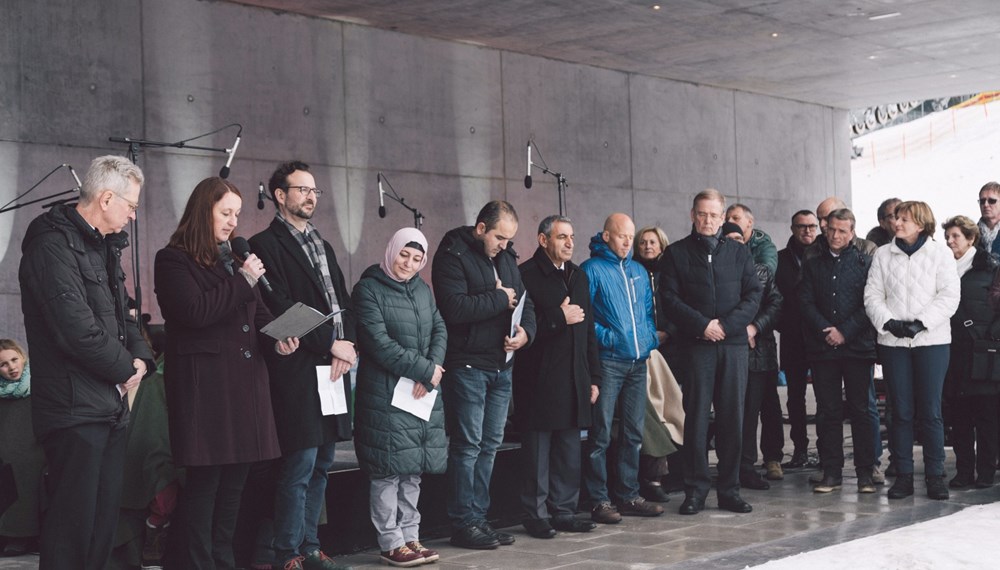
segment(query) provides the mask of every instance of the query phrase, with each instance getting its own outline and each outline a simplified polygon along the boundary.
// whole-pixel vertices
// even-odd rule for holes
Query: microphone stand
[[[2,207],[0,207],[0,214],[19,209],[25,206],[52,199],[63,195],[80,191],[79,187],[74,188],[22,203],[13,204],[31,192],[57,171],[64,167],[69,167],[69,164],[60,164],[52,170],[27,190],[10,201]],[[57,203],[70,201],[76,198],[70,198],[44,205],[43,208],[48,208]]]
[[[566,215],[566,209],[565,192],[568,185],[566,178],[561,173],[550,170],[545,164],[537,145],[532,141],[541,163],[537,164],[533,162],[531,164],[540,168],[543,173],[551,175],[556,178],[557,184],[557,189],[559,213],[560,217]]]
[[[128,138],[130,137],[109,137],[110,142],[128,145],[127,157],[134,164],[138,164],[138,158],[142,148],[161,148],[165,147],[209,151],[229,154],[230,149],[189,145],[187,143],[219,132],[233,126],[237,126],[241,134],[243,126],[237,123],[232,123],[210,132],[177,142],[172,143]],[[142,313],[142,292],[140,278],[139,229],[139,218],[137,214],[131,225],[132,235],[132,247],[134,294],[137,324],[141,329]]]
[[[424,215],[417,209],[406,204],[404,198],[399,197],[395,190],[384,174],[382,174],[381,178],[391,190],[391,194],[386,192],[382,195],[396,202],[413,214],[414,218],[414,226],[419,230],[422,226],[425,219]]]

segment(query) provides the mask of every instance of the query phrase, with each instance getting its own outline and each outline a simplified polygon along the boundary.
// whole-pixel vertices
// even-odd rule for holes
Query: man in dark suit
[[[321,194],[307,165],[298,161],[282,163],[269,179],[269,190],[278,210],[270,226],[250,239],[253,251],[263,260],[272,291],[261,291],[268,308],[277,316],[299,301],[325,314],[340,310],[344,311],[300,339],[300,349],[289,357],[269,356],[273,410],[283,456],[276,486],[274,544],[277,559],[284,568],[329,569],[337,567],[320,549],[316,528],[325,498],[327,472],[334,461],[334,443],[351,437],[350,414],[323,415],[317,389],[317,366],[331,366],[329,377],[350,398],[349,371],[356,359],[354,316],[350,310],[350,298],[333,250],[310,222]]]
[[[534,343],[522,351],[513,368],[513,389],[515,420],[522,432],[523,479],[521,501],[525,516],[524,525],[530,535],[539,538],[553,538],[558,530],[569,532],[587,532],[596,527],[595,523],[574,518],[579,498],[581,459],[580,429],[591,426],[591,406],[598,396],[601,370],[590,302],[589,281],[585,273],[571,261],[574,249],[573,226],[568,218],[552,214],[541,221],[537,237],[539,245],[532,258],[519,267],[526,290],[533,300],[537,333]]]

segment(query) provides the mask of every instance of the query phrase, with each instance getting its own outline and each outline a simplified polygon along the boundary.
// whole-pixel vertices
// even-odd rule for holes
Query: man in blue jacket
[[[652,294],[645,269],[631,259],[635,227],[630,217],[620,212],[607,217],[603,231],[590,239],[591,258],[580,266],[588,277],[601,365],[602,386],[595,405],[593,423],[589,433],[589,454],[585,482],[592,504],[592,521],[610,524],[619,523],[622,515],[657,516],[663,513],[662,507],[645,501],[639,494],[638,474],[640,445],[642,441],[646,395],[646,361],[652,349],[657,348],[658,340],[652,316]],[[617,506],[611,504],[607,486],[607,450],[609,446],[613,415],[620,399],[620,419],[622,436],[618,443],[617,469],[619,476],[614,492]]]
[[[683,515],[694,515],[701,511],[711,485],[708,464],[708,429],[711,410],[715,409],[718,470],[717,494],[720,508],[739,513],[750,513],[753,508],[740,497],[738,476],[741,451],[743,407],[748,373],[748,328],[757,312],[762,294],[762,286],[756,275],[750,251],[744,245],[720,235],[726,198],[717,190],[706,189],[695,196],[691,213],[693,230],[690,235],[667,248],[662,259],[660,293],[667,318],[678,328],[677,339],[687,360],[682,384],[685,416],[683,458],[685,462],[685,499],[678,512]]]

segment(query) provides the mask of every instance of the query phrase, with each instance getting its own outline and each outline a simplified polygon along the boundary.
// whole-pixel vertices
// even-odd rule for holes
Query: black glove
[[[920,320],[910,321],[904,322],[904,335],[908,338],[914,338],[916,334],[922,331],[926,330],[926,328]]]
[[[906,338],[906,322],[894,319],[891,319],[884,324],[883,329],[893,335],[899,338]]]

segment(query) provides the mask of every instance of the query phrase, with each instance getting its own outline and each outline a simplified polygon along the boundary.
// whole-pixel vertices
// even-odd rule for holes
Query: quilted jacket
[[[893,347],[914,347],[951,344],[950,319],[957,309],[960,299],[960,282],[953,254],[944,244],[928,239],[921,248],[908,257],[893,241],[877,250],[874,256],[865,289],[864,300],[866,311],[878,334],[877,344]],[[891,319],[908,321],[919,320],[927,327],[913,338],[898,338],[882,328]]]

